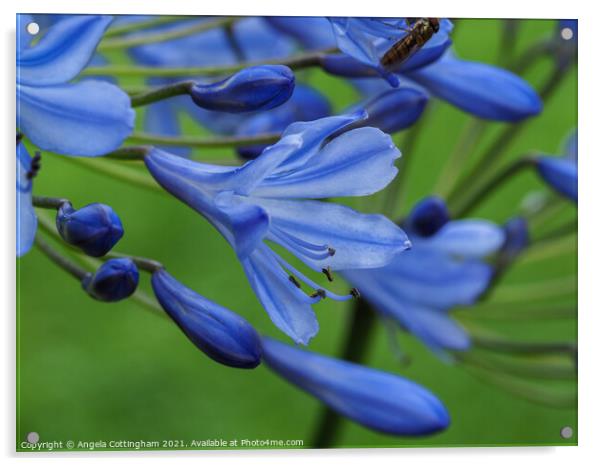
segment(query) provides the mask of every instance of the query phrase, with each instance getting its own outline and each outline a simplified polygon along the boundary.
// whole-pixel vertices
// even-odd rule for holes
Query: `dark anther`
[[[16,134],[16,145],[18,145],[22,140],[24,136],[22,133],[18,132]]]
[[[289,279],[297,288],[301,288],[301,284],[298,281],[294,276],[290,275],[289,278]]]
[[[357,288],[352,288],[350,291],[351,296],[352,296],[357,299],[358,299],[362,296]]]
[[[334,278],[333,279],[332,272],[330,266],[327,267],[322,269],[322,274],[323,272],[326,276],[328,280],[328,281],[333,282]]]
[[[330,256],[334,256],[336,252],[336,250],[334,248],[330,247],[328,249],[328,253]]]
[[[325,299],[326,297],[326,291],[323,289],[317,289],[314,293],[309,296],[313,298],[314,298],[319,296],[321,299]]]
[[[41,153],[38,151],[36,151],[34,156],[32,159],[30,164],[30,168],[26,175],[28,180],[32,179],[36,176],[39,171],[41,167]]]

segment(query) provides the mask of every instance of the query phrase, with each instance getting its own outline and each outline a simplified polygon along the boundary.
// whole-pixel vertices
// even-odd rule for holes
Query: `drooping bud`
[[[83,250],[87,254],[94,257],[100,257],[109,252],[116,243],[120,240],[124,233],[123,227],[120,219],[110,206],[98,203],[93,203],[79,209],[74,209],[70,203],[66,201],[58,210],[56,220],[57,229],[64,241]]]
[[[578,173],[577,162],[568,158],[551,156],[540,156],[536,158],[536,167],[539,174],[544,181],[557,192],[575,202],[578,202]]]
[[[387,133],[393,133],[411,126],[421,115],[428,101],[428,94],[418,88],[412,87],[404,87],[387,91],[379,94],[367,100],[358,106],[364,108],[368,114],[368,118],[362,122],[362,126],[371,126],[376,127]]]
[[[295,76],[291,69],[282,65],[264,65],[246,68],[220,82],[209,84],[195,84],[189,91],[194,102],[200,107],[211,110],[233,113],[238,113],[269,109],[279,106],[289,99],[295,87]]]
[[[424,199],[417,204],[415,206],[408,218],[407,223],[407,228],[413,231],[417,234],[424,237],[430,237],[439,231],[450,219],[449,213],[446,205],[444,201],[437,197],[432,196]]]
[[[123,300],[133,294],[137,288],[139,277],[138,269],[135,263],[129,258],[119,258],[117,259],[110,259],[99,267],[94,274],[87,275],[82,281],[82,285],[88,294],[99,301],[112,302]]]
[[[207,299],[186,287],[173,278],[164,268],[154,272],[151,281],[154,292],[159,302],[163,308],[195,346],[214,360],[222,364],[233,367],[252,369],[261,363],[261,344],[259,336],[255,330],[245,319],[231,311]]]
[[[450,420],[448,412],[442,402],[425,388],[400,376],[349,362],[328,357],[287,345],[264,336],[262,340],[264,362],[275,372],[293,384],[314,396],[340,414],[368,428],[393,435],[424,435],[443,430],[449,425]]]

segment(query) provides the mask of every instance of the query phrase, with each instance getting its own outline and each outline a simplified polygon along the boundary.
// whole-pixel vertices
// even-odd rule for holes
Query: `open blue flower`
[[[368,428],[388,434],[414,436],[431,434],[446,429],[450,422],[450,417],[443,403],[427,389],[400,376],[384,372],[349,362],[328,357],[290,346],[264,336],[262,340],[264,362],[275,372],[290,382],[314,396],[340,414]]]
[[[377,269],[344,271],[343,276],[353,284],[361,284],[362,296],[370,302],[378,312],[397,321],[402,327],[419,338],[432,349],[440,353],[444,350],[467,350],[470,346],[470,339],[466,331],[447,314],[455,306],[472,305],[487,287],[493,272],[492,267],[484,262],[483,258],[497,251],[504,242],[504,231],[492,222],[471,219],[449,221],[445,204],[437,198],[427,198],[417,205],[404,225],[412,242],[412,249],[399,255],[387,266]]]
[[[112,18],[108,16],[74,16],[58,22],[51,26],[40,41],[33,46],[19,34],[17,61],[17,126],[34,144],[42,149],[68,155],[95,156],[102,155],[117,148],[133,129],[135,114],[131,108],[129,96],[116,86],[102,81],[86,80],[75,83],[69,83],[87,65]],[[27,26],[28,16],[17,15],[17,27],[20,32]]]
[[[280,141],[264,150],[260,156],[240,167],[227,167],[198,163],[154,148],[145,159],[146,166],[155,179],[168,191],[207,218],[234,248],[255,292],[274,323],[296,342],[305,344],[318,332],[318,324],[311,306],[322,298],[350,299],[322,289],[269,248],[265,239],[287,249],[315,271],[385,266],[396,254],[409,246],[405,232],[381,215],[366,215],[336,204],[303,199],[369,195],[384,188],[397,174],[393,161],[401,155],[388,135],[375,128],[360,128],[339,134],[342,130],[366,115],[360,114],[324,118],[311,122],[295,122],[285,130]],[[314,289],[314,293],[309,295],[302,290],[299,281]]]
[[[500,121],[516,121],[540,113],[542,106],[539,96],[525,80],[505,70],[482,63],[460,60],[447,50],[451,44],[452,23],[448,20],[441,18],[439,31],[421,48],[412,56],[395,68],[386,69],[381,66],[380,59],[392,45],[407,34],[407,24],[404,18],[329,18],[336,42],[343,54],[327,54],[321,57],[321,67],[329,73],[355,79],[354,83],[362,92],[366,99],[377,98],[390,90],[390,86],[413,89],[421,88],[423,93],[430,94],[447,101],[462,110],[482,118]],[[314,32],[319,28],[327,29],[324,22],[307,23],[307,18],[286,18],[281,21],[275,20],[278,28],[304,44],[310,44],[304,37],[304,26]],[[417,100],[415,112],[419,115],[422,103]],[[373,77],[379,75],[385,78],[389,85],[381,79]],[[327,40],[321,40],[323,45],[328,45]]]
[[[358,62],[374,69],[389,82],[392,86],[396,87],[401,83],[397,73],[401,70],[409,70],[418,66],[422,66],[435,60],[447,49],[451,43],[449,36],[453,26],[449,20],[445,19],[440,20],[439,29],[428,42],[411,57],[394,70],[383,67],[380,62],[382,57],[391,47],[408,33],[408,26],[405,18],[354,18],[343,17],[339,18],[329,18],[332,25],[338,47],[344,53]]]
[[[17,256],[21,256],[27,253],[31,248],[34,241],[37,228],[37,219],[34,208],[32,204],[32,183],[35,173],[32,169],[32,159],[24,145],[18,140],[16,150],[16,192],[17,234],[16,238],[17,246]]]
[[[551,187],[560,194],[568,198],[576,203],[578,200],[578,145],[577,130],[567,140],[564,150],[565,155],[561,157],[546,155],[541,155],[536,158],[536,169],[543,180]]]

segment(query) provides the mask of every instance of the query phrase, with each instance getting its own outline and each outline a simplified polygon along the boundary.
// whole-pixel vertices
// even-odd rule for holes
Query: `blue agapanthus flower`
[[[395,160],[401,155],[389,136],[375,128],[360,128],[341,133],[343,129],[363,118],[363,113],[325,118],[311,122],[291,124],[284,132],[279,142],[265,149],[260,156],[240,167],[227,167],[198,163],[154,148],[145,159],[146,166],[155,179],[168,191],[207,218],[235,249],[253,289],[274,323],[296,342],[306,344],[318,332],[318,324],[311,306],[323,298],[350,299],[325,290],[293,267],[267,245],[266,240],[284,247],[315,271],[379,267],[384,266],[398,253],[408,248],[409,243],[404,231],[382,215],[366,215],[337,204],[305,199],[368,195],[383,189],[396,175]],[[301,287],[301,282],[312,288],[313,293],[307,294]]]
[[[29,251],[32,247],[37,229],[37,219],[34,208],[32,204],[32,184],[35,173],[35,169],[33,169],[32,159],[22,142],[17,141],[16,154],[16,193],[17,233],[16,237],[17,247],[17,256],[20,257]]]
[[[99,156],[116,149],[133,130],[135,114],[131,108],[129,96],[116,86],[103,81],[85,80],[74,83],[69,82],[88,64],[105,30],[113,18],[109,16],[75,16],[59,21],[51,26],[37,44],[30,46],[31,37],[23,33],[31,18],[27,15],[17,15],[18,38],[17,67],[17,127],[37,146],[42,149],[68,155]]]
[[[564,156],[560,157],[557,156],[543,155],[536,157],[536,169],[543,180],[551,187],[560,194],[568,198],[576,203],[578,200],[578,143],[577,130],[567,139],[564,149]]]
[[[390,90],[390,86],[413,89],[422,89],[424,93],[436,96],[463,110],[481,118],[499,121],[516,121],[540,113],[542,105],[538,95],[525,80],[507,71],[487,64],[457,59],[450,51],[452,24],[448,19],[441,19],[439,31],[411,57],[396,67],[385,69],[380,63],[381,58],[392,45],[407,34],[408,26],[405,18],[329,18],[333,36],[330,44],[325,38],[320,41],[323,49],[337,45],[343,54],[325,54],[321,60],[321,67],[329,73],[354,79],[354,83],[367,99],[372,99]],[[271,20],[279,29],[309,48],[312,44],[306,38],[310,35],[326,37],[327,23],[323,21],[317,22],[310,18],[299,17]],[[372,76],[376,75],[383,77],[387,82]]]
[[[244,318],[198,294],[180,283],[163,268],[153,273],[151,281],[154,293],[162,307],[187,336],[193,344],[215,361],[231,367],[252,369],[261,363],[261,346],[260,337],[252,326]]]
[[[262,340],[264,363],[275,372],[290,382],[314,396],[340,414],[366,427],[386,434],[411,436],[431,434],[446,429],[450,422],[450,417],[443,403],[427,389],[400,376],[384,372],[349,362],[335,359],[290,346],[264,336]]]
[[[470,347],[469,335],[448,313],[453,307],[473,304],[488,286],[494,269],[482,259],[497,251],[504,243],[504,231],[498,226],[486,220],[450,220],[444,202],[437,198],[427,198],[417,204],[403,226],[412,242],[412,249],[397,256],[390,264],[378,269],[356,270],[345,270],[342,275],[353,284],[361,286],[362,296],[380,313],[398,322],[400,326],[420,339],[432,349],[441,354],[446,350],[463,351]]]

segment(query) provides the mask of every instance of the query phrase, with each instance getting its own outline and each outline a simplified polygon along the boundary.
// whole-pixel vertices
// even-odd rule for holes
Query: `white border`
[[[67,458],[86,463],[125,458],[135,464],[163,462],[168,458],[186,463],[243,461],[247,464],[304,464],[308,461],[320,465],[338,460],[350,465],[376,461],[380,464],[410,464],[480,465],[507,465],[518,460],[520,465],[527,461],[552,465],[587,464],[602,456],[599,438],[602,390],[600,385],[601,355],[599,334],[602,330],[602,306],[596,288],[600,288],[600,215],[601,209],[597,200],[602,198],[602,153],[600,141],[601,124],[598,114],[602,108],[600,96],[600,25],[594,2],[557,0],[540,1],[510,0],[500,2],[432,0],[425,2],[370,0],[365,2],[304,0],[299,2],[267,0],[259,2],[222,0],[218,2],[182,0],[157,0],[108,2],[96,0],[76,1],[55,0],[51,2],[20,0],[18,4],[3,2],[1,19],[3,28],[2,69],[4,112],[3,136],[5,161],[2,167],[4,212],[0,254],[2,265],[0,280],[0,295],[5,298],[2,352],[2,393],[4,418],[0,424],[3,454],[11,465],[16,460],[14,416],[15,325],[14,230],[14,147],[13,137],[14,100],[15,14],[33,12],[76,13],[234,14],[243,15],[271,14],[275,15],[404,16],[570,18],[579,18],[579,109],[580,187],[579,287],[580,301],[579,334],[580,359],[579,364],[579,447],[508,448],[385,449],[310,451],[160,452],[126,453],[19,454],[20,465],[37,459],[60,464]],[[496,413],[491,413],[492,423]]]

